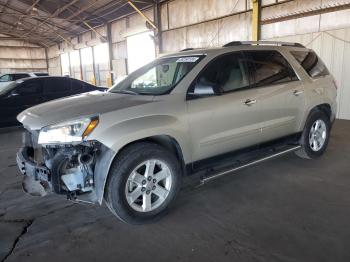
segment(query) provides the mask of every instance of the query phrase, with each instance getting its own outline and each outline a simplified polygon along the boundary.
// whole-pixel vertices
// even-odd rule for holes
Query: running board
[[[225,170],[214,173],[201,177],[200,181],[202,185],[203,184],[206,183],[221,177],[228,174],[242,169],[262,162],[278,157],[283,155],[297,150],[301,148],[301,146],[299,145],[288,149],[273,153],[273,154],[260,158],[254,160],[249,162],[243,163],[240,164]]]

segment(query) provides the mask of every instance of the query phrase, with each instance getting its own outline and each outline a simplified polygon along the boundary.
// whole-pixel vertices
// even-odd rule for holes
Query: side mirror
[[[188,96],[191,98],[196,98],[203,97],[214,96],[218,94],[214,91],[217,90],[215,84],[207,83],[203,83],[199,82],[195,84],[193,91],[188,93]]]

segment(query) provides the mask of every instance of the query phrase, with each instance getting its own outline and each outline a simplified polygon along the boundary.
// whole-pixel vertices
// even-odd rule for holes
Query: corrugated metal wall
[[[189,47],[195,48],[202,47],[210,47],[219,46],[231,41],[240,40],[246,40],[250,39],[251,33],[251,13],[247,12],[250,8],[250,0],[190,0],[175,0],[162,5],[161,11],[162,15],[163,47],[163,52],[174,52]],[[229,16],[237,12],[237,15]]]
[[[0,39],[0,74],[4,73],[15,72],[47,71],[47,66],[46,62],[45,49],[41,47],[22,41],[14,40]]]
[[[48,57],[48,64],[49,66],[48,71],[50,75],[54,76],[58,76],[62,75],[61,64],[59,53],[59,50],[57,45],[56,45],[49,48],[48,49],[47,55]]]

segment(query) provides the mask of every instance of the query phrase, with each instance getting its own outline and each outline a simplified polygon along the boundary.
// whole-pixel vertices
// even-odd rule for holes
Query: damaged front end
[[[66,195],[68,199],[93,203],[97,202],[102,203],[104,185],[110,163],[114,153],[102,144],[96,141],[84,141],[78,144],[47,145],[43,146],[38,144],[38,138],[39,132],[35,131],[26,131],[23,136],[23,140],[24,145],[17,154],[17,163],[20,170],[24,176],[23,185],[23,189],[28,193],[35,196],[43,196],[52,192],[63,195]]]

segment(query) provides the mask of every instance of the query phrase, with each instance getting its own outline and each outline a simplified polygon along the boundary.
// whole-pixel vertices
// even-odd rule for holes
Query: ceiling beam
[[[80,16],[78,15],[80,14],[86,10],[87,10],[92,7],[99,2],[97,1],[99,0],[93,0],[95,1],[86,6],[73,13],[72,15],[67,18],[65,18],[62,20],[68,21],[73,18]],[[69,5],[67,4],[65,9],[68,9],[71,5],[67,6]],[[57,34],[57,30],[52,31]],[[72,44],[69,40],[68,43],[71,45],[72,45]],[[76,23],[72,23],[72,25],[76,25]],[[76,1],[74,0],[71,3]],[[77,35],[76,33],[75,36]],[[60,19],[62,19],[61,17]],[[65,41],[67,42],[66,40]]]
[[[101,23],[106,23],[108,22],[104,19],[94,14],[94,12],[89,12],[85,10],[83,13],[88,15],[86,16],[93,19],[99,19]],[[72,5],[69,9],[72,13],[72,7],[76,9],[77,10],[73,10],[76,11],[80,9],[80,7],[76,6],[78,5],[74,5],[76,4]],[[81,21],[81,20],[80,16],[77,21]],[[70,23],[73,20],[69,20]]]
[[[20,30],[14,29],[11,31],[8,29],[12,28],[12,24],[7,22],[8,21],[5,21],[0,18],[0,23],[2,23],[7,28],[2,28],[6,30],[6,32],[2,31],[1,30],[1,26],[0,28],[0,32],[6,34],[13,32],[15,32],[19,34],[24,37],[25,37],[22,31]],[[48,39],[48,38],[42,35],[37,33],[33,33],[31,36],[39,37]]]
[[[14,12],[10,12],[0,11],[0,15],[14,16],[17,17],[20,15],[25,18],[29,18],[33,19],[37,18],[42,20],[41,21],[49,17],[46,15],[41,15],[25,14],[21,15],[21,14]],[[55,19],[59,19],[63,20],[63,18],[57,18]],[[77,20],[75,21],[79,21],[81,20]],[[1,6],[0,8],[1,10]]]
[[[58,43],[40,36],[32,37],[26,37],[22,35],[24,34],[18,33],[15,31],[13,31],[6,34],[13,37],[17,37],[21,39],[22,40],[36,44],[43,47],[47,47],[53,44],[54,44]],[[4,22],[0,22],[0,28],[4,28],[1,24]]]
[[[72,5],[80,0],[72,0],[72,1],[62,7],[57,9],[54,13],[50,14],[49,12],[49,16],[40,23],[39,24],[38,26],[42,25],[48,22],[53,18],[58,18],[59,14],[60,14],[67,9]],[[38,27],[34,27],[28,34],[29,34]],[[47,11],[46,13],[48,13]]]
[[[17,22],[14,23],[12,29],[9,30],[11,30],[19,24],[23,18],[23,15],[26,15],[42,0],[35,0],[32,5],[25,10],[24,14],[18,18]]]
[[[52,24],[51,22],[47,21],[46,24],[49,24],[58,28],[73,35],[77,34],[76,33],[70,29],[68,29],[62,26],[58,26],[57,24]],[[11,6],[7,5],[6,8],[19,13],[19,15],[24,15],[23,11],[18,9],[18,8]],[[33,16],[32,19],[37,21],[41,22],[44,20],[39,17]],[[0,6],[4,6],[4,4],[0,3]],[[35,25],[33,24],[32,24],[33,26]],[[42,25],[41,28],[43,28]],[[44,29],[47,30],[47,28]]]

